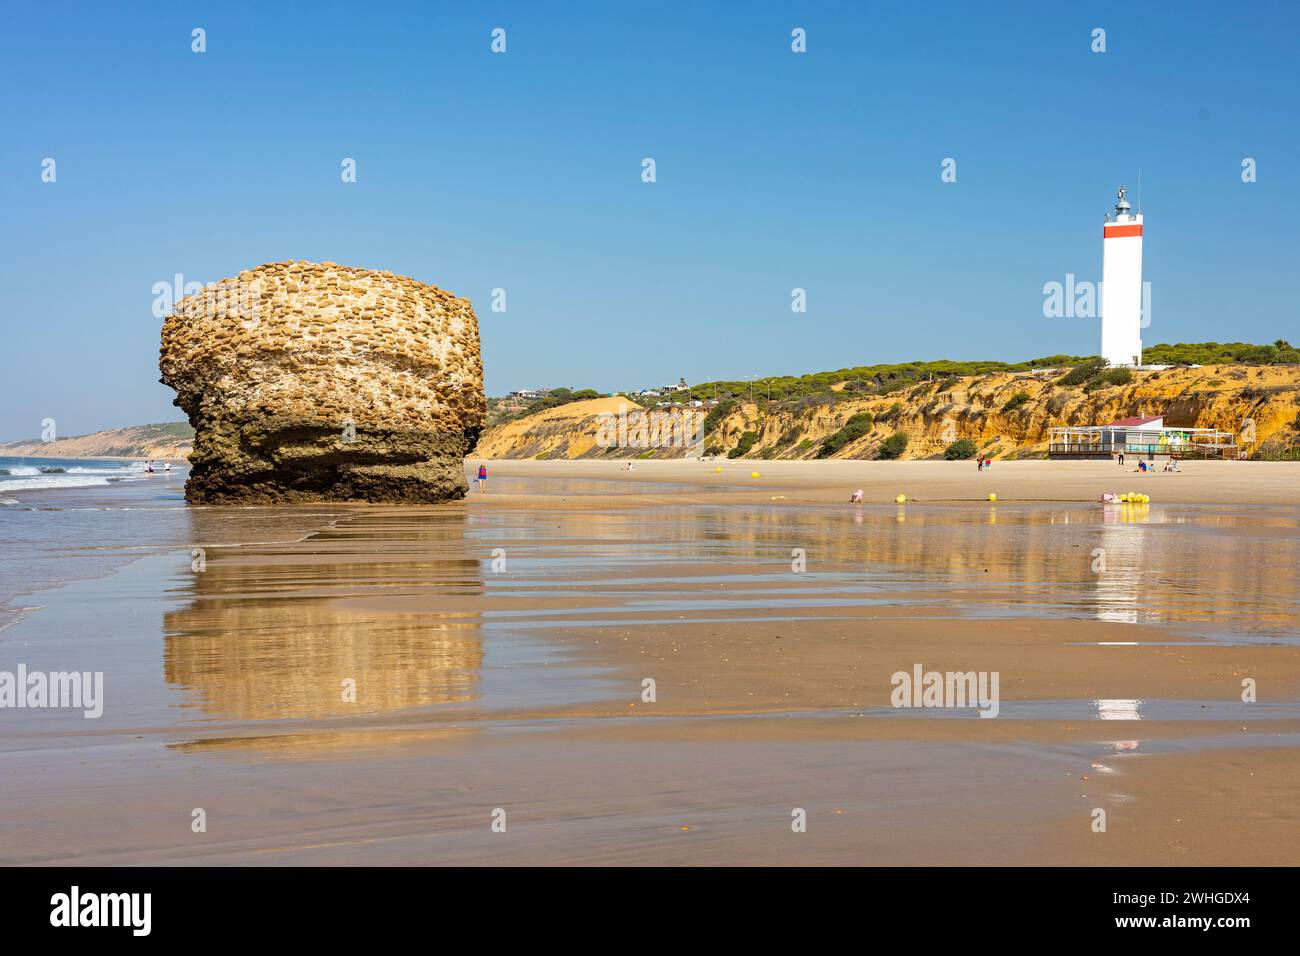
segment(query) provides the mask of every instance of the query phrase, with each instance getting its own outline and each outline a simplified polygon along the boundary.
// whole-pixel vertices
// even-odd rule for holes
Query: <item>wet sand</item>
[[[488,493],[442,508],[186,509],[175,541],[111,573],[21,600],[40,607],[0,634],[0,668],[104,670],[107,702],[99,721],[64,711],[0,711],[0,863],[175,864],[1294,864],[1300,854],[1300,534],[1300,466],[1189,462],[1183,475],[1121,476],[1109,463],[997,463],[988,475],[965,463],[640,463],[629,473],[612,462],[494,462]],[[1000,714],[982,720],[973,709],[894,709],[890,675],[914,667],[1000,674]],[[1096,497],[1132,488],[1152,495],[1150,507],[1101,507]],[[1241,701],[1244,679],[1257,681],[1258,701]],[[207,832],[192,832],[193,809],[206,811]],[[807,832],[791,831],[794,810],[806,811]],[[205,569],[192,570],[192,547],[205,549]],[[1106,833],[1092,831],[1096,809],[1106,810]],[[491,829],[496,809],[505,810],[506,832]],[[864,506],[845,501],[862,486]]]
[[[503,461],[491,463],[491,478],[517,476],[538,479],[586,478],[603,482],[696,484],[707,490],[726,489],[745,500],[759,500],[770,494],[784,494],[789,501],[835,503],[846,502],[853,491],[862,488],[865,503],[892,503],[899,493],[925,501],[982,501],[992,492],[1002,501],[1098,501],[1103,491],[1139,491],[1151,495],[1154,503],[1230,503],[1300,505],[1300,462],[1185,461],[1179,473],[1138,473],[1136,459],[1121,467],[1109,461],[997,461],[988,472],[979,472],[975,462],[917,461],[785,461],[676,459],[635,461],[633,472],[622,471],[622,461]]]

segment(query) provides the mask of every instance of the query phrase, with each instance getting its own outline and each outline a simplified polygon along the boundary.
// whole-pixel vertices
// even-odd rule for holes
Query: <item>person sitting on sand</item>
[[[850,503],[861,503],[863,499],[863,489],[857,489],[851,496]]]

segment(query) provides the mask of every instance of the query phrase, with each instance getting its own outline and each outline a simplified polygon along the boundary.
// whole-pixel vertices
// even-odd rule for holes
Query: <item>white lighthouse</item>
[[[1114,216],[1107,215],[1104,227],[1103,250],[1103,277],[1101,293],[1101,355],[1111,366],[1134,366],[1141,363],[1142,277],[1143,216],[1130,214],[1130,205],[1126,199],[1126,188],[1122,186],[1118,190]]]

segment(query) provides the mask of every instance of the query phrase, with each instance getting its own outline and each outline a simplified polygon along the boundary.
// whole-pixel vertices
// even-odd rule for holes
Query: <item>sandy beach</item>
[[[1182,475],[1132,475],[1106,463],[999,462],[985,475],[963,462],[637,462],[490,462],[489,491],[447,506],[187,507],[178,501],[181,474],[151,486],[146,549],[135,525],[106,533],[99,547],[120,553],[114,568],[10,601],[29,610],[0,634],[0,668],[103,671],[106,702],[99,720],[64,711],[8,711],[0,749],[1,863],[166,864],[1291,864],[1300,830],[1300,651],[1298,465],[1188,462]],[[914,668],[1000,675],[997,718],[966,708],[895,708],[891,675]],[[111,506],[102,492],[83,488],[9,522]],[[1099,505],[1100,492],[1134,489],[1152,496],[1147,507]],[[1256,681],[1257,700],[1242,701],[1244,679]]]

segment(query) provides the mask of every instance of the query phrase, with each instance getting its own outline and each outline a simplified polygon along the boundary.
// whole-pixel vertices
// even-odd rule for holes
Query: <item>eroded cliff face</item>
[[[474,452],[476,456],[492,459],[549,458],[563,459],[598,458],[666,458],[698,455],[703,411],[694,409],[669,412],[648,412],[627,397],[617,396],[573,402],[500,424],[485,432]]]
[[[873,420],[870,429],[827,457],[858,459],[876,458],[882,441],[898,431],[909,435],[903,459],[939,457],[952,442],[968,438],[989,459],[1045,454],[1050,427],[1100,424],[1135,415],[1164,415],[1169,425],[1220,429],[1237,435],[1254,434],[1254,441],[1241,440],[1243,449],[1252,454],[1270,442],[1293,443],[1300,418],[1300,370],[1286,366],[1211,366],[1135,372],[1130,383],[1090,391],[1059,385],[1059,375],[1004,373],[958,378],[893,394],[792,410],[739,402],[706,439],[706,445],[724,451],[735,447],[746,430],[758,433],[748,458],[797,459],[822,457],[822,443],[858,414],[869,413]]]
[[[467,489],[461,459],[475,444],[486,413],[477,321],[468,300],[393,273],[298,261],[264,264],[182,299],[163,324],[160,371],[196,431],[186,498],[204,503],[301,500],[440,501],[463,496]]]
[[[1059,385],[1060,374],[1003,373],[950,379],[887,395],[808,405],[735,401],[726,414],[714,415],[702,445],[723,454],[740,445],[746,432],[756,434],[746,459],[876,458],[882,442],[897,431],[909,435],[909,444],[901,457],[909,459],[936,457],[958,439],[970,439],[985,457],[1004,458],[1044,454],[1051,426],[1102,424],[1132,415],[1163,414],[1170,425],[1214,428],[1240,435],[1243,449],[1252,455],[1271,444],[1294,445],[1300,420],[1300,369],[1288,366],[1221,366],[1134,372],[1132,383],[1090,391]],[[675,457],[695,452],[676,448],[598,448],[590,438],[599,426],[595,416],[543,419],[538,415],[485,432],[477,454],[488,458]],[[870,414],[870,427],[828,455],[822,444],[857,415]]]

